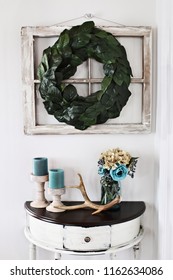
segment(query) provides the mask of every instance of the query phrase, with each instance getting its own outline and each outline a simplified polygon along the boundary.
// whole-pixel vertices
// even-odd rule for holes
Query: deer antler
[[[85,186],[81,175],[79,173],[78,175],[80,179],[80,184],[77,186],[66,186],[69,188],[76,188],[80,190],[85,201],[84,202],[84,203],[78,205],[68,206],[64,205],[60,206],[54,206],[57,208],[65,210],[72,210],[84,208],[89,207],[93,209],[95,209],[97,210],[93,212],[92,215],[97,214],[104,210],[106,210],[110,208],[114,205],[120,202],[121,199],[120,196],[117,197],[109,203],[104,205],[99,205],[95,203],[92,202],[89,198],[86,192]]]

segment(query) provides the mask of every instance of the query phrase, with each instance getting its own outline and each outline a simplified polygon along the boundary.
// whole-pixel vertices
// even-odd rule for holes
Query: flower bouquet
[[[138,158],[137,157],[133,157],[127,152],[118,148],[114,148],[116,149],[110,149],[102,153],[98,162],[98,174],[102,176],[100,181],[101,185],[101,204],[105,204],[108,203],[114,199],[118,194],[120,197],[120,186],[119,181],[124,179],[128,174],[132,179],[134,176],[134,174],[136,170],[136,166]]]

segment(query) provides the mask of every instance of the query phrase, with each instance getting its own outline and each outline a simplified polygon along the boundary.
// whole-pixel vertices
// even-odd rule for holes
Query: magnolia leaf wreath
[[[70,29],[66,29],[62,32],[57,40],[52,47],[49,47],[43,51],[43,55],[40,63],[38,67],[38,75],[40,82],[39,90],[45,107],[48,113],[52,115],[60,122],[64,122],[69,125],[71,125],[80,130],[84,130],[93,125],[105,123],[109,119],[115,118],[119,116],[122,109],[126,104],[131,94],[128,89],[131,79],[132,73],[125,49],[112,34],[96,27],[93,21],[87,21],[81,25],[75,26]],[[103,70],[105,75],[102,81],[100,90],[93,93],[86,97],[80,96],[77,91],[74,85],[64,82],[75,74],[78,66],[88,59],[89,57],[103,64]]]

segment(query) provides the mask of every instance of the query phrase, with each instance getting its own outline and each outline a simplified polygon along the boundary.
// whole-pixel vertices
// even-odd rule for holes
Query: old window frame
[[[127,133],[151,133],[151,119],[152,97],[152,83],[151,85],[152,77],[152,30],[150,26],[133,27],[121,26],[115,27],[109,26],[97,26],[108,32],[110,32],[117,37],[138,37],[142,38],[142,78],[133,77],[131,83],[138,83],[142,85],[142,102],[141,123],[124,123],[108,124],[106,123],[92,126],[83,131],[78,130],[73,127],[66,124],[57,122],[57,124],[49,124],[41,125],[37,124],[36,115],[36,99],[35,86],[39,81],[35,79],[34,74],[34,38],[37,37],[43,38],[50,37],[56,37],[66,28],[71,28],[71,26],[58,26],[38,27],[40,26],[32,27],[27,26],[21,28],[22,57],[22,82],[24,106],[24,131],[26,135],[43,134],[104,134]]]

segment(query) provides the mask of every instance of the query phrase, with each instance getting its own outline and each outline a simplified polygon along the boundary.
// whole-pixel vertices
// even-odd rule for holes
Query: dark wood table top
[[[56,213],[50,212],[45,209],[47,208],[34,208],[30,206],[31,201],[26,201],[24,206],[27,212],[32,216],[38,219],[43,221],[62,225],[75,226],[88,227],[108,225],[112,225],[129,221],[134,219],[140,216],[144,213],[146,207],[144,202],[140,201],[121,201],[119,209],[111,209],[107,210],[95,215],[92,215],[93,209],[88,208],[75,210],[70,210],[62,212]],[[80,201],[71,202],[73,201],[62,202],[66,205],[72,205],[79,204],[82,202]],[[95,202],[98,203],[100,202]]]

